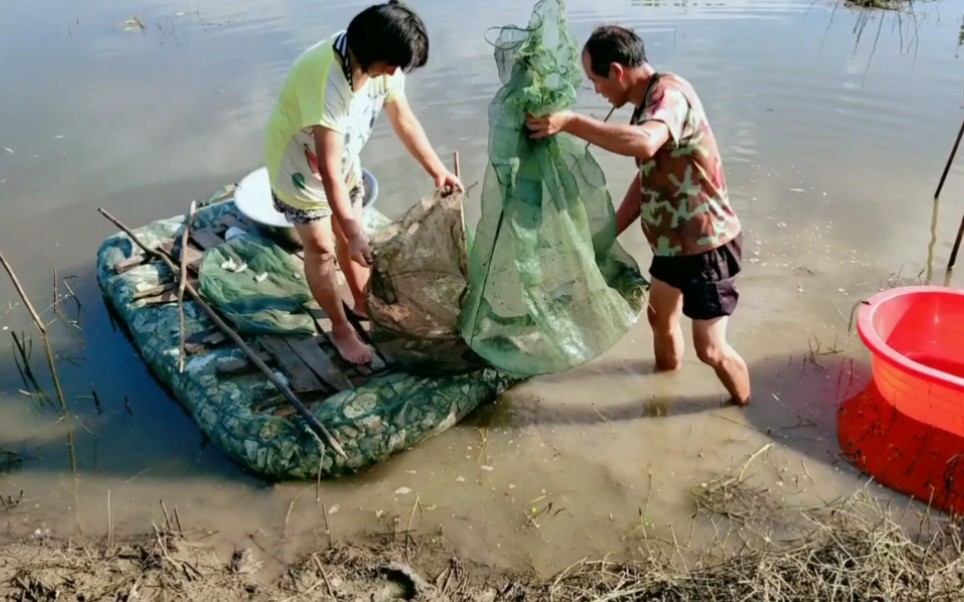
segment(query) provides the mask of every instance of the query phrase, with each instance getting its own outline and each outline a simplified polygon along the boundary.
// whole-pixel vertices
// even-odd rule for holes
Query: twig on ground
[[[485,427],[479,427],[478,431],[480,436],[479,453],[477,459],[477,464],[488,465],[489,462],[487,451],[487,446],[488,442],[487,435],[488,429]]]
[[[406,538],[405,549],[407,554],[409,550],[409,545],[412,541],[412,527],[416,511],[417,510],[421,511],[420,497],[417,493],[415,502],[414,502],[406,530]]]
[[[334,601],[338,599],[336,594],[328,577],[327,573],[324,568],[317,556],[313,554],[313,558],[326,585],[327,591]]]
[[[328,539],[329,546],[333,545],[332,544],[332,536],[330,527],[329,516],[327,506],[323,503],[323,513],[325,528],[325,533]]]

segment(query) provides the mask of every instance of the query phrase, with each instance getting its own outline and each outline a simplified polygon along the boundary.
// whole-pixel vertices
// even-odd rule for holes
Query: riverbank
[[[209,533],[185,530],[175,510],[148,533],[126,541],[114,541],[112,535],[85,544],[47,539],[40,529],[25,540],[0,546],[0,597],[11,600],[331,600],[535,601],[644,600],[676,601],[765,599],[776,602],[796,600],[876,600],[881,601],[956,600],[964,589],[964,559],[959,524],[911,507],[889,509],[864,491],[817,509],[786,508],[769,489],[753,486],[742,470],[701,485],[691,493],[697,510],[693,522],[712,523],[716,540],[691,548],[684,532],[671,529],[667,539],[641,510],[639,526],[624,537],[634,558],[625,562],[586,559],[547,579],[527,573],[512,573],[462,561],[441,534],[422,535],[400,527],[351,542],[329,543],[305,550],[279,574],[266,578],[263,568],[267,547],[235,548],[231,554],[218,553]]]

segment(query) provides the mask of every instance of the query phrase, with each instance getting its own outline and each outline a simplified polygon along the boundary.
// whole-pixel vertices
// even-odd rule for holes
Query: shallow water
[[[812,503],[848,494],[865,482],[838,455],[834,426],[836,405],[867,381],[865,354],[847,324],[855,302],[885,286],[922,279],[940,284],[963,207],[964,157],[959,157],[947,177],[935,229],[933,195],[962,119],[962,0],[918,3],[909,11],[864,13],[830,3],[779,1],[688,3],[570,0],[569,21],[580,40],[599,22],[614,21],[639,28],[655,67],[679,72],[695,83],[723,148],[730,190],[747,232],[742,307],[732,323],[731,338],[753,370],[755,402],[748,410],[718,407],[723,389],[688,349],[685,369],[675,377],[651,377],[651,341],[644,321],[605,356],[572,372],[535,379],[445,434],[357,478],[332,483],[268,485],[246,475],[203,439],[193,423],[152,379],[105,311],[92,271],[97,245],[115,229],[94,210],[103,206],[131,226],[183,212],[192,198],[201,199],[259,165],[261,129],[290,60],[304,47],[346,22],[365,2],[300,2],[120,0],[105,8],[91,3],[7,1],[0,9],[0,53],[9,59],[0,73],[0,208],[0,247],[41,311],[52,303],[53,270],[68,281],[81,302],[81,329],[58,329],[54,340],[69,410],[81,423],[72,430],[73,454],[58,409],[27,396],[8,347],[0,364],[0,443],[25,457],[19,470],[0,477],[0,495],[24,498],[0,517],[11,535],[43,529],[63,535],[141,532],[176,506],[183,523],[210,529],[224,545],[257,543],[281,561],[299,546],[325,537],[324,507],[334,538],[374,529],[439,531],[468,558],[552,572],[587,554],[634,550],[640,511],[659,525],[687,526],[693,508],[687,491],[774,443],[756,462],[760,478],[799,502]],[[458,150],[466,183],[482,179],[487,142],[486,108],[499,83],[485,30],[528,21],[531,6],[503,0],[459,3],[425,0],[418,5],[432,32],[432,61],[409,80],[412,104],[443,158]],[[380,208],[395,217],[431,186],[382,119],[363,157],[381,182]],[[6,278],[0,280],[0,329],[30,332],[29,316]],[[631,162],[597,151],[615,197],[620,199],[632,174]],[[587,88],[578,108],[601,117],[609,108]],[[35,339],[32,364],[51,396],[41,345]],[[623,242],[646,265],[642,235],[633,228]],[[552,511],[530,524],[526,515],[552,501]],[[145,27],[127,31],[123,22],[136,14]],[[66,298],[61,309],[73,319],[77,306]]]

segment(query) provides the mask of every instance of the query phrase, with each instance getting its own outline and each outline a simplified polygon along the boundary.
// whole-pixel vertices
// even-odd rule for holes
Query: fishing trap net
[[[527,28],[503,26],[494,47],[501,87],[489,105],[489,155],[481,195],[481,217],[471,241],[465,232],[461,193],[437,194],[422,201],[372,241],[376,259],[368,299],[374,339],[394,359],[409,369],[445,373],[488,365],[520,377],[564,371],[599,356],[619,340],[634,323],[640,311],[644,281],[634,260],[618,245],[614,211],[604,175],[585,142],[566,134],[533,141],[525,124],[528,114],[539,116],[573,106],[582,76],[579,52],[566,25],[562,0],[539,0]]]
[[[573,106],[582,76],[580,53],[567,26],[563,0],[539,0],[527,27],[503,26],[494,47],[501,87],[489,105],[489,158],[481,195],[481,217],[470,254],[468,294],[460,314],[459,329],[470,348],[487,362],[512,374],[533,375],[563,371],[599,356],[619,340],[634,323],[641,309],[642,278],[635,261],[618,245],[614,210],[603,172],[585,142],[565,133],[534,141],[525,123],[528,115],[541,116]]]

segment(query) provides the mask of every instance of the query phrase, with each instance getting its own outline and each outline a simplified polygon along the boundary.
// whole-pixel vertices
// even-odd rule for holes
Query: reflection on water
[[[0,475],[0,496],[25,496],[14,510],[0,513],[10,532],[32,531],[39,523],[61,533],[103,533],[109,490],[115,532],[144,530],[163,500],[187,519],[218,530],[226,541],[249,541],[255,533],[299,532],[317,537],[321,504],[341,537],[409,513],[416,494],[427,511],[421,528],[441,527],[448,539],[476,558],[549,570],[588,553],[621,549],[645,495],[654,514],[669,524],[688,515],[687,487],[777,440],[777,460],[812,474],[811,500],[850,491],[860,478],[838,461],[833,430],[835,402],[866,380],[859,346],[845,320],[855,302],[889,283],[914,281],[946,263],[964,193],[964,161],[954,161],[947,178],[938,220],[932,197],[961,119],[961,0],[915,4],[913,10],[864,13],[834,3],[786,0],[687,2],[569,0],[570,23],[579,40],[600,22],[619,22],[638,28],[656,68],[681,73],[697,85],[722,146],[731,194],[747,230],[747,267],[731,337],[754,369],[755,403],[746,412],[720,406],[716,381],[689,355],[683,373],[671,379],[649,376],[650,340],[644,323],[601,359],[570,373],[536,379],[451,431],[356,479],[321,485],[285,517],[290,502],[310,484],[267,485],[240,470],[204,441],[190,417],[159,388],[105,311],[92,271],[96,247],[113,229],[94,210],[103,205],[130,225],[182,213],[191,199],[202,198],[261,164],[261,128],[288,66],[300,50],[347,22],[366,2],[326,2],[323,12],[307,0],[263,1],[70,3],[63,0],[38,4],[18,0],[0,5],[0,53],[9,59],[0,73],[4,99],[0,104],[0,244],[50,328],[70,417],[41,402],[16,366],[12,336],[0,367],[0,449],[23,458],[14,471]],[[429,66],[409,78],[412,103],[443,158],[458,149],[467,183],[481,179],[487,150],[487,105],[498,85],[488,28],[528,22],[531,6],[502,0],[489,3],[425,0],[418,3],[432,34]],[[381,183],[380,208],[395,217],[432,185],[382,120],[362,158]],[[9,282],[0,283],[0,337],[32,332],[31,322]],[[528,502],[543,495],[568,509],[535,531],[518,528]],[[597,151],[615,198],[620,199],[632,174],[632,162]],[[55,319],[52,273],[72,286],[81,307],[60,301],[79,329]],[[39,338],[33,335],[32,365],[41,388],[54,397]],[[609,108],[585,86],[576,108],[602,118]],[[642,235],[632,228],[624,242],[647,265]],[[469,219],[478,217],[478,205],[470,199]],[[629,120],[626,108],[610,119]]]

